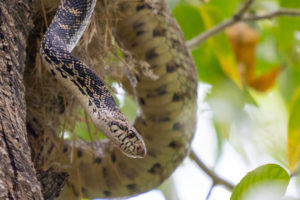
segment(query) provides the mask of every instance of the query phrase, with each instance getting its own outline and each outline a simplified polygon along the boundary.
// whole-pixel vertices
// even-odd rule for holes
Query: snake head
[[[142,158],[146,156],[146,147],[142,138],[135,128],[128,123],[126,119],[126,121],[114,119],[114,121],[109,122],[110,131],[113,137],[114,141],[116,141],[118,145],[117,146],[123,153],[129,157],[138,158]]]

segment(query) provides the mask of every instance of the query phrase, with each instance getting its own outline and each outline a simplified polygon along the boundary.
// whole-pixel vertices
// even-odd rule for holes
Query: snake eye
[[[135,133],[131,130],[130,129],[128,136],[128,138],[133,138],[135,135]]]

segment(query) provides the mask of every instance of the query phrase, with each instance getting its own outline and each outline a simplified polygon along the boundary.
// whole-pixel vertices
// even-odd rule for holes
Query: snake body
[[[147,148],[147,156],[142,159],[130,159],[106,141],[95,141],[91,147],[80,141],[71,143],[66,141],[63,147],[54,153],[56,170],[66,171],[70,176],[59,198],[63,199],[98,198],[124,197],[140,193],[156,187],[166,179],[187,155],[194,132],[196,121],[196,95],[198,78],[193,60],[185,44],[185,40],[179,27],[167,8],[164,1],[158,0],[116,1],[118,10],[121,15],[117,23],[113,28],[116,39],[122,48],[130,52],[135,60],[147,62],[150,66],[150,70],[159,78],[155,79],[144,74],[142,68],[137,66],[136,85],[132,85],[131,89],[136,96],[140,109],[139,115],[135,121],[134,126],[142,136],[143,141],[134,128],[124,119],[102,82],[82,63],[70,53],[83,29],[84,24],[89,17],[95,1],[89,0],[81,1],[63,0],[61,5],[48,30],[44,37],[41,47],[41,54],[44,61],[52,73],[64,85],[74,92],[93,119],[93,108],[100,113],[100,119],[107,119],[121,121],[126,125],[127,129],[134,130],[135,136],[135,142],[139,142],[132,152],[125,151],[125,155],[142,157],[145,153],[144,142]],[[94,122],[98,128],[104,132],[102,126],[109,126],[105,123],[97,124],[98,117]],[[76,16],[70,20],[66,19],[68,15]],[[97,98],[101,100],[100,106],[97,108]],[[122,132],[126,138],[131,139],[126,132]],[[120,146],[123,140],[115,145],[124,151]],[[76,13],[85,13],[77,17]],[[86,78],[89,80],[76,80]],[[98,92],[96,88],[102,88]]]
[[[131,126],[118,108],[112,96],[99,77],[82,62],[73,56],[71,52],[81,36],[89,20],[95,6],[96,0],[63,0],[59,8],[57,13],[44,36],[42,40],[40,52],[43,61],[53,75],[67,88],[75,95],[90,115],[93,122],[99,130],[101,130],[122,152],[131,157],[144,157],[146,153],[146,149],[143,140],[133,126]]]

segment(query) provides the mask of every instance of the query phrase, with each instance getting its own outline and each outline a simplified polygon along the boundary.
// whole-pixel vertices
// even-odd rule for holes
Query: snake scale
[[[44,64],[55,78],[64,86],[73,93],[89,114],[95,126],[109,138],[111,142],[103,140],[93,142],[93,148],[80,141],[75,142],[65,141],[64,145],[54,154],[56,170],[67,172],[70,176],[58,199],[103,198],[108,198],[129,196],[143,192],[158,186],[170,175],[188,153],[195,129],[196,119],[196,97],[198,77],[193,60],[185,44],[185,40],[179,26],[162,0],[153,0],[117,1],[119,11],[121,15],[119,20],[113,28],[115,39],[122,48],[131,53],[134,59],[147,62],[150,66],[150,70],[159,78],[150,77],[143,73],[142,67],[136,66],[138,72],[135,76],[136,82],[131,88],[135,95],[140,108],[138,116],[133,125],[130,125],[117,106],[112,96],[106,88],[103,82],[82,62],[72,55],[72,50],[80,38],[86,26],[95,6],[96,0],[63,0],[56,14],[42,40],[40,52]]]

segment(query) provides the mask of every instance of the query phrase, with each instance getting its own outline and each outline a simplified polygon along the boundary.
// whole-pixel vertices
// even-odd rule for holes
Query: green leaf
[[[250,94],[245,90],[240,89],[236,84],[234,84],[232,80],[227,77],[227,78],[215,84],[212,89],[210,93],[207,95],[206,100],[210,106],[214,114],[213,119],[218,132],[222,137],[226,139],[229,137],[231,126],[233,121],[238,121],[242,120],[242,121],[248,117],[244,109],[245,103],[254,104]]]
[[[285,68],[285,70],[283,72],[279,77],[279,87],[282,94],[286,102],[288,103],[291,101],[292,101],[295,90],[300,86],[300,69],[294,68],[292,68],[288,67],[290,68]]]
[[[198,48],[192,51],[192,55],[194,59],[197,69],[199,76],[200,81],[206,82],[212,84],[214,84],[225,78],[226,78],[226,76],[222,70],[219,63],[218,59],[211,48],[211,47],[208,43],[204,43]]]
[[[196,7],[190,5],[185,3],[181,2],[173,9],[173,14],[181,28],[184,34],[186,40],[188,40],[196,36],[205,30],[202,18]]]
[[[121,110],[122,112],[129,121],[130,123],[134,123],[133,122],[136,117],[138,107],[135,101],[130,96],[126,94],[124,100],[124,104],[121,108]]]
[[[296,169],[299,162],[300,150],[300,122],[299,124],[300,118],[300,86],[295,92],[294,97],[291,103],[290,113],[289,117],[288,128],[288,150],[289,168],[292,172]]]
[[[284,194],[288,185],[290,177],[286,170],[280,166],[275,164],[266,164],[255,169],[247,174],[238,184],[234,189],[231,196],[230,200],[252,200],[265,199],[263,200],[272,199],[280,199]]]
[[[228,38],[226,37],[225,33],[221,33],[209,39],[208,42],[217,58],[218,58],[219,64],[223,71],[227,76],[231,78],[238,87],[243,88],[242,83],[237,67],[235,57],[233,53],[229,44]],[[207,29],[211,28],[223,19],[222,13],[221,9],[214,6],[206,5],[198,9],[202,17],[202,19],[205,25],[206,30]]]
[[[280,50],[281,56],[284,60],[284,62],[289,64],[291,66],[295,67],[299,67],[300,59],[300,55],[299,51],[296,50],[296,45],[298,41],[298,47],[299,45],[299,40],[296,39],[295,34],[296,36],[296,31],[300,31],[300,21],[298,17],[289,17],[283,16],[278,19],[278,25],[275,30],[275,33],[277,41],[277,45]],[[300,8],[300,4],[298,0],[280,0],[280,6],[286,8],[291,8],[295,9]]]
[[[225,17],[227,18],[232,17],[232,16],[237,10],[241,5],[240,2],[245,2],[242,0],[230,0],[230,4],[228,1],[229,0],[211,0],[210,3],[210,5],[217,6],[215,7],[222,8],[222,12]]]

